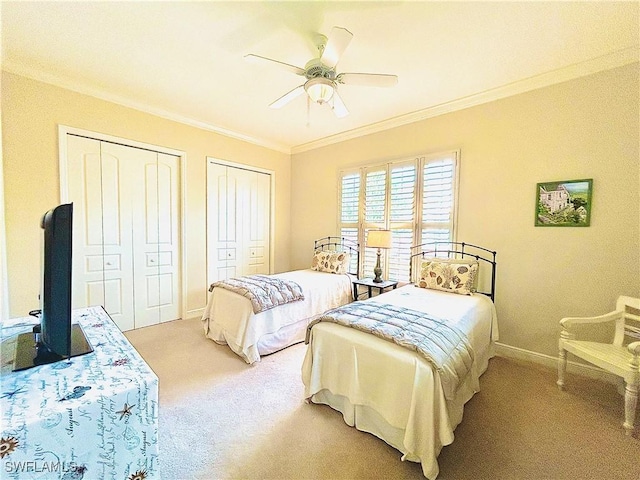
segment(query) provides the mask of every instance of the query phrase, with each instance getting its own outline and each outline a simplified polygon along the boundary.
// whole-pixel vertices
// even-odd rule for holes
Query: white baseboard
[[[542,365],[557,370],[558,358],[543,354],[511,346],[496,342],[496,354],[503,357],[527,361]],[[619,382],[619,377],[602,370],[597,367],[568,360],[567,365],[567,373],[572,374],[576,374],[617,385]]]
[[[183,318],[186,319],[201,318],[204,313],[205,309],[205,307],[197,309],[191,310],[186,311],[186,312]]]

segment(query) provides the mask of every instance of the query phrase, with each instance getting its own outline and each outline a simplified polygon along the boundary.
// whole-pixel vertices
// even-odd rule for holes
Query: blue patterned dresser
[[[55,363],[12,373],[13,349],[17,333],[30,332],[37,319],[30,317],[0,322],[0,335],[2,359],[0,374],[0,479],[84,479],[147,480],[159,478],[158,451],[158,378],[101,307],[91,307],[73,311],[73,320],[82,326],[94,352]]]

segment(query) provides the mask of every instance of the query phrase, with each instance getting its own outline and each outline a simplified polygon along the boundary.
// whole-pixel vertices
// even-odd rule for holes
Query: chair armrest
[[[608,322],[617,320],[623,316],[624,312],[619,310],[617,310],[603,315],[592,317],[567,317],[560,320],[560,324],[564,329],[569,330],[572,326],[580,324],[596,324]]]
[[[628,350],[633,356],[632,361],[631,359],[630,365],[634,368],[640,373],[640,342],[632,342],[627,346]]]

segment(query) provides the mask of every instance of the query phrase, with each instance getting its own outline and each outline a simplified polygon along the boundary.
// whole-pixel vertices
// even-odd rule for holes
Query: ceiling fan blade
[[[248,54],[243,57],[248,61],[259,64],[268,64],[274,66],[278,66],[286,69],[298,75],[305,76],[305,70],[299,67],[289,64],[272,59],[253,54]]]
[[[398,79],[397,75],[363,73],[341,73],[336,78],[336,82],[351,85],[365,86],[386,87],[396,86]]]
[[[344,103],[336,90],[333,95],[332,102],[332,109],[337,118],[342,118],[348,115],[349,113]]]
[[[304,85],[300,85],[287,93],[269,105],[272,108],[277,109],[282,107],[297,97],[301,95],[304,91]]]
[[[333,27],[321,57],[321,62],[325,65],[333,69],[339,61],[340,57],[351,41],[353,37],[352,33],[345,29],[340,27]]]

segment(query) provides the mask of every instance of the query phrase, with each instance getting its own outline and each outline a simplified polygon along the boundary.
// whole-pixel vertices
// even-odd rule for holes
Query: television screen
[[[44,214],[40,225],[43,230],[40,302],[41,309],[39,326],[34,327],[33,333],[20,334],[17,340],[13,371],[21,370],[42,364],[51,363],[67,358],[91,352],[92,350],[80,326],[76,324],[72,325],[72,309],[71,305],[72,285],[72,251],[73,203],[58,205]]]

